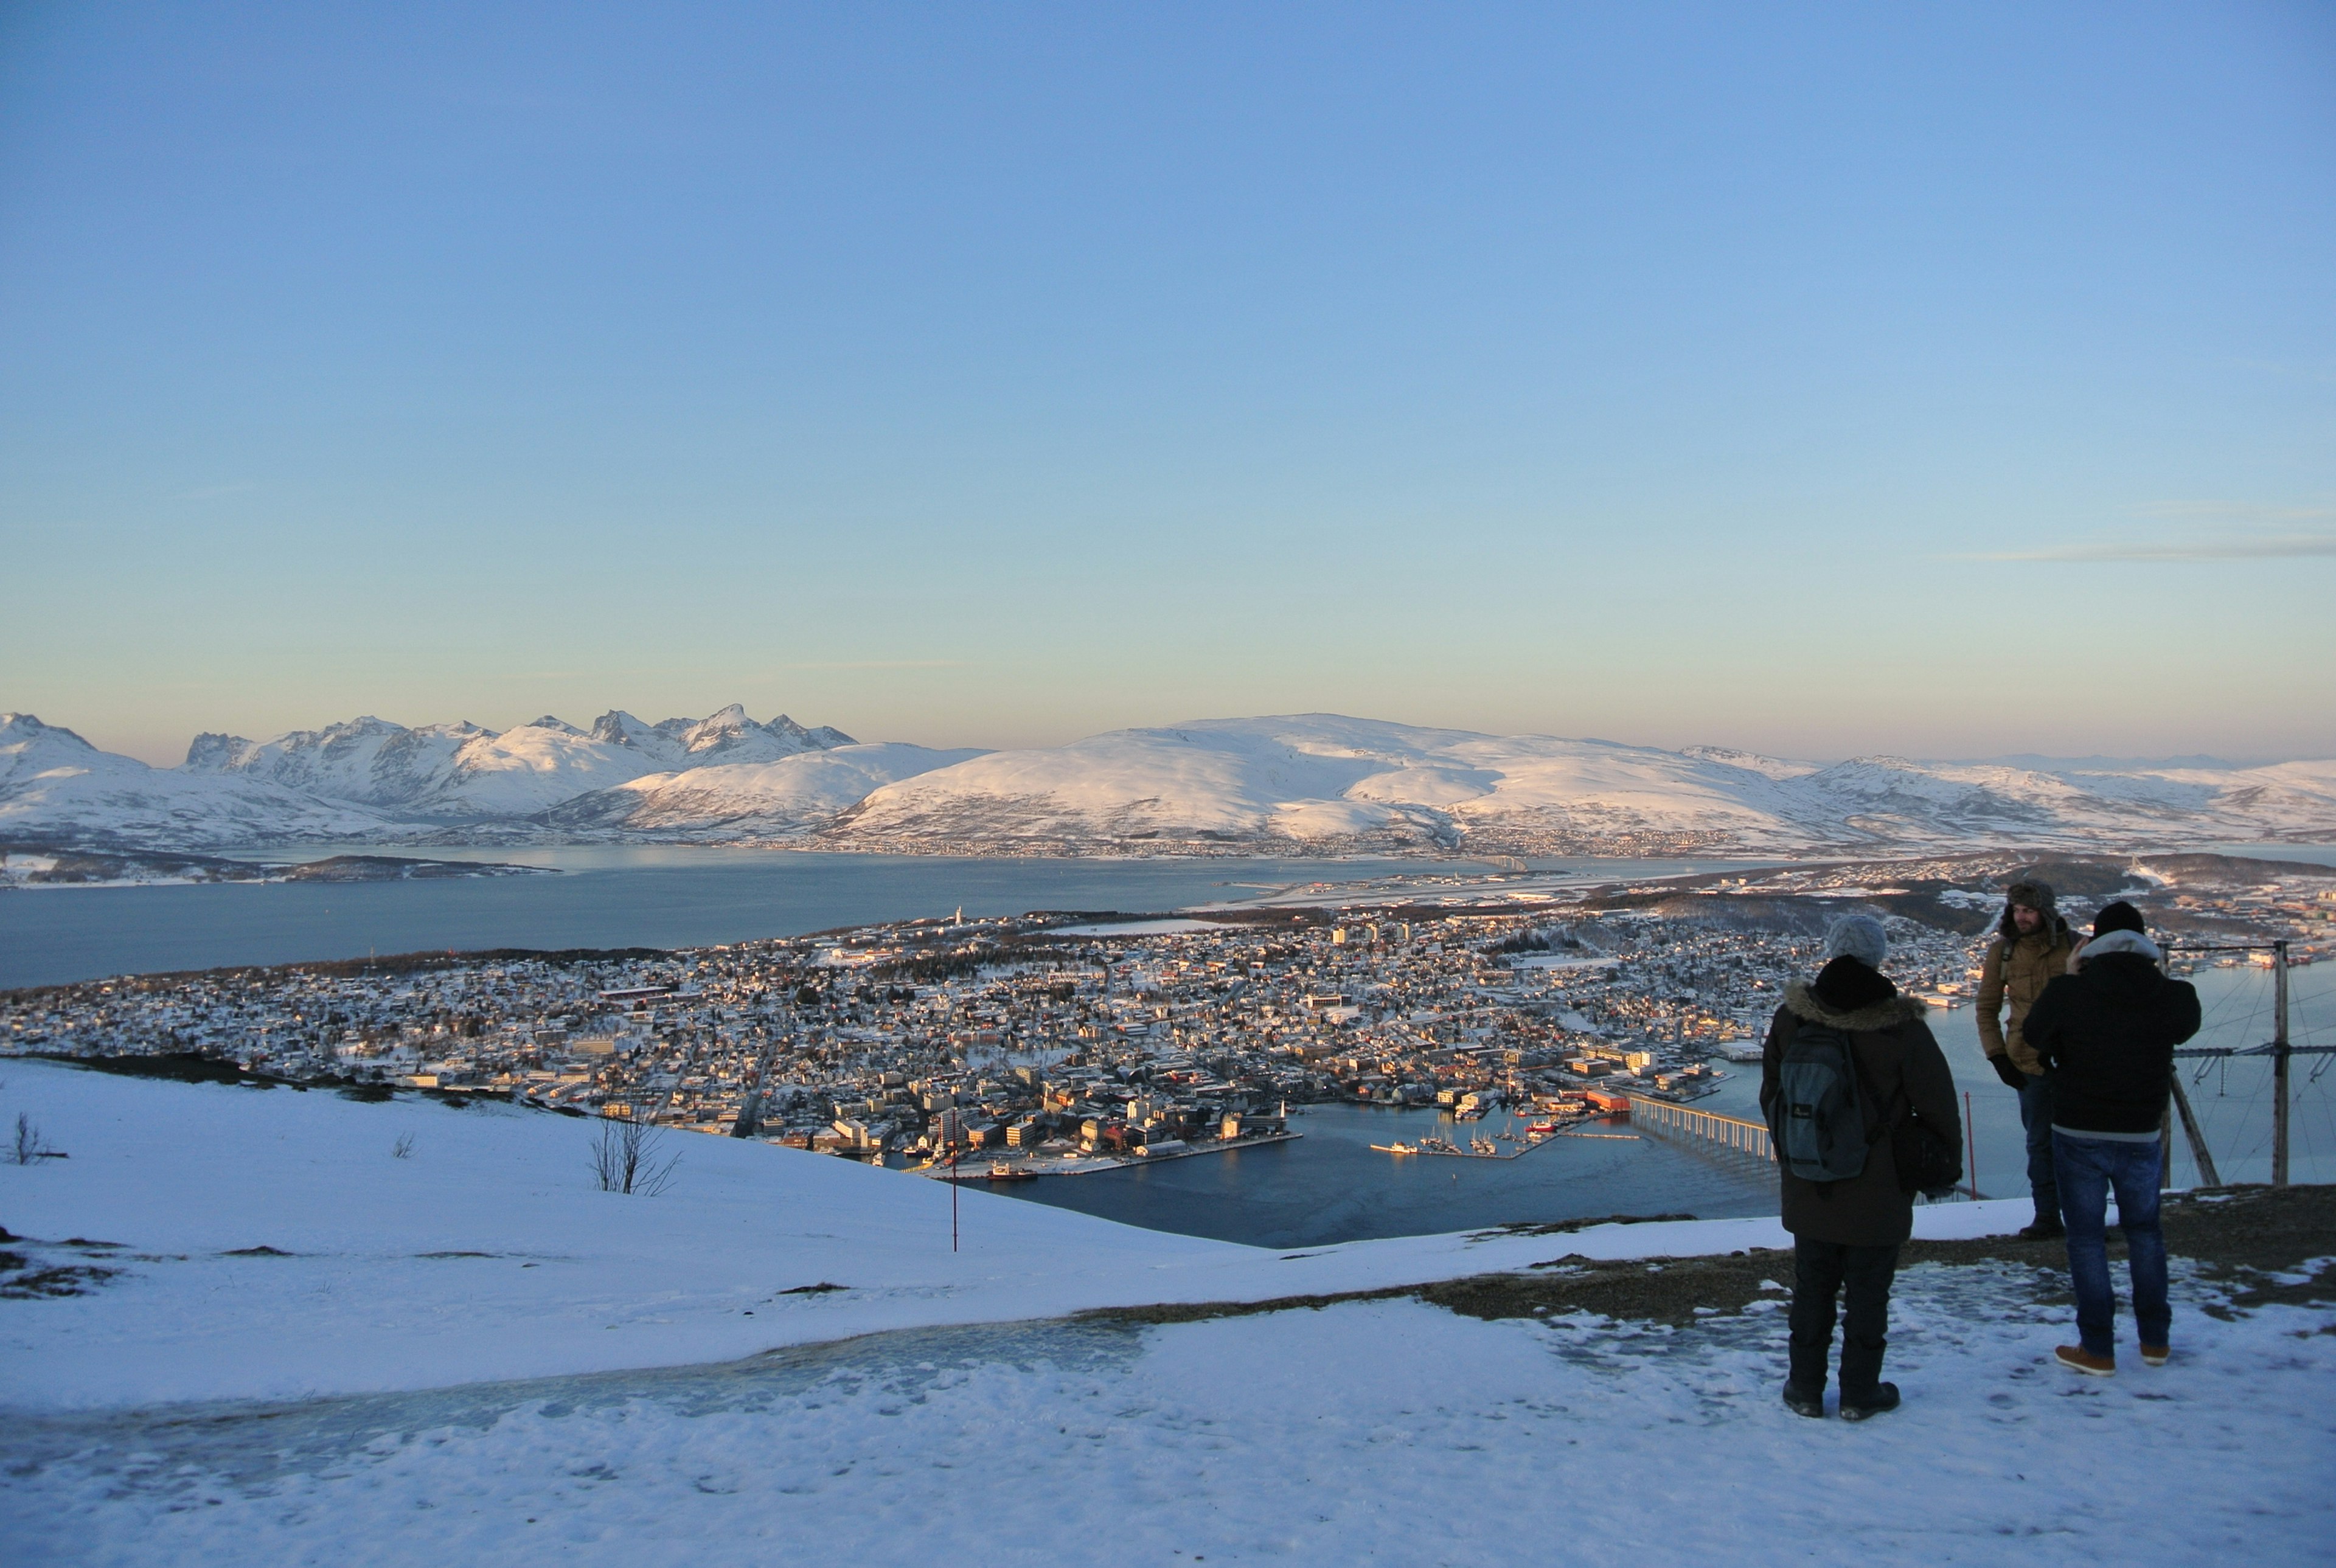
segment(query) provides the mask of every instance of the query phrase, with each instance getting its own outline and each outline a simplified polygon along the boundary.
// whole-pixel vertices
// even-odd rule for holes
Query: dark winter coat
[[[1806,982],[1791,981],[1766,1040],[1760,1101],[1765,1115],[1775,1103],[1781,1055],[1803,1019],[1841,1029],[1851,1040],[1862,1095],[1867,1099],[1868,1135],[1878,1132],[1902,1088],[1914,1113],[1960,1145],[1961,1132],[1951,1071],[1923,1018],[1922,1005],[1898,994],[1886,979],[1867,970],[1879,994],[1854,997],[1855,1007],[1830,1006]],[[1913,1198],[1898,1187],[1892,1138],[1885,1135],[1874,1141],[1860,1175],[1844,1181],[1814,1183],[1780,1168],[1783,1224],[1795,1236],[1850,1245],[1887,1245],[1904,1242],[1911,1233]]]
[[[2160,1129],[2169,1096],[2175,1047],[2199,1029],[2202,1015],[2195,990],[2188,982],[2166,978],[2148,956],[2117,951],[2082,959],[2080,972],[2054,979],[2039,998],[2026,1018],[2025,1037],[2047,1069],[2052,1086],[2053,1125],[2076,1132],[2155,1132]]]

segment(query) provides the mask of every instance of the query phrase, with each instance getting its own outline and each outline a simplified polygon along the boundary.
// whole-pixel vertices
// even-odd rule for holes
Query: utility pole
[[[2272,1185],[2283,1188],[2289,1182],[2290,1116],[2290,1072],[2288,941],[2281,939],[2273,943],[2275,1003],[2274,1037],[2272,1045],[2275,1101],[2274,1107]]]

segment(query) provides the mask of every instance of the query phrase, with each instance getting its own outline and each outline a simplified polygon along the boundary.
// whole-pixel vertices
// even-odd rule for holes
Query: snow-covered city
[[[766,1564],[1472,1568],[1514,1556],[1616,1568],[2324,1564],[2336,1551],[2336,9],[2323,4],[1718,5],[443,4],[9,0],[0,20],[0,1568],[766,1568]]]

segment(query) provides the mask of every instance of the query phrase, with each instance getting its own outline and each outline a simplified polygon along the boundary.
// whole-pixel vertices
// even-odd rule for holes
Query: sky
[[[2336,11],[2324,4],[1821,5],[0,5],[0,704],[161,764],[202,729],[258,736],[370,713],[407,724],[748,710],[930,745],[1052,745],[1117,726],[1294,710],[1813,757],[2336,754]]]

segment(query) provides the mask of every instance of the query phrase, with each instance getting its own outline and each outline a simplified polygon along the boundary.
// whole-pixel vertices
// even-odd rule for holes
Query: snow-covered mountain
[[[842,813],[885,784],[982,755],[972,750],[936,750],[907,745],[849,743],[763,763],[732,763],[645,775],[614,787],[577,797],[544,813],[542,821],[552,829],[619,831],[635,836],[693,838],[775,839],[796,837],[826,827]]]
[[[267,781],[153,768],[138,760],[101,751],[69,729],[48,726],[28,714],[0,713],[0,842],[102,845],[120,843],[193,850],[285,838],[360,839],[393,832],[397,824],[374,810],[304,793]]]
[[[403,816],[447,819],[524,817],[648,774],[716,764],[756,763],[852,743],[840,730],[809,730],[783,714],[766,726],[750,720],[739,704],[703,719],[676,718],[651,726],[618,710],[603,715],[589,734],[550,715],[499,734],[465,722],[410,728],[367,716],[318,731],[294,731],[259,743],[213,733],[196,737],[181,772],[258,777],[306,794],[371,805]]]
[[[2119,845],[2234,838],[2336,836],[2336,763],[2293,763],[2243,771],[2065,776],[2004,767],[1864,758],[1825,767],[1708,749],[1675,753],[1600,741],[1478,735],[1312,714],[1114,732],[1053,749],[1000,752],[883,787],[838,821],[829,838],[870,848],[1330,847],[1389,850],[1436,846],[1508,853],[1767,852],[1833,847],[1924,849],[1994,842]]]
[[[590,734],[594,740],[624,748],[656,764],[652,771],[680,771],[700,766],[774,761],[786,756],[856,744],[852,737],[831,726],[807,727],[784,714],[761,726],[749,719],[742,705],[734,704],[702,720],[677,718],[649,725],[621,710],[612,710],[597,719]]]
[[[735,705],[706,718],[647,722],[611,710],[586,731],[550,716],[498,733],[462,722],[411,728],[371,717],[254,742],[219,734],[199,736],[180,769],[152,769],[19,714],[0,721],[0,839],[174,850],[325,837],[400,842],[485,835],[498,842],[633,839],[712,842],[813,840],[832,849],[960,853],[1457,851],[1504,854],[1650,854],[1952,849],[1993,844],[2166,848],[2223,840],[2336,839],[2336,760],[2240,767],[2114,767],[2088,758],[2060,770],[1869,756],[1825,766],[1711,747],[1673,752],[1596,740],[1491,735],[1325,715],[1211,720],[1098,735],[1064,746],[986,753],[859,743],[834,728],[808,728],[784,716],[759,725]]]

